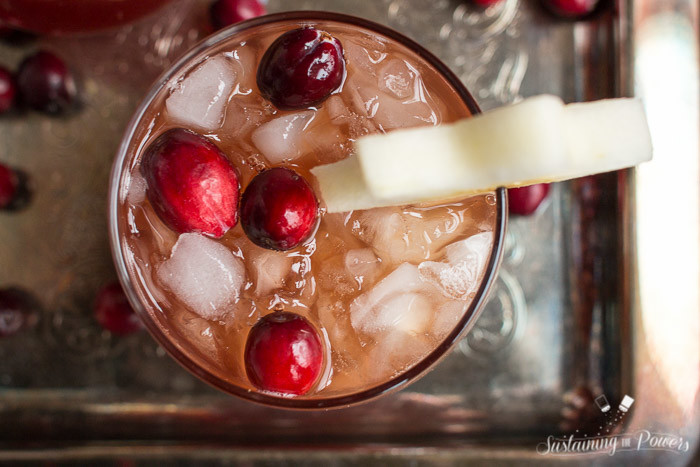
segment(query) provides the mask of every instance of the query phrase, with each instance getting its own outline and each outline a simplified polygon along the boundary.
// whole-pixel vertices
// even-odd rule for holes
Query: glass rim
[[[119,280],[132,306],[144,323],[149,333],[179,364],[205,382],[218,389],[246,400],[269,406],[290,409],[318,409],[341,408],[369,401],[385,394],[396,391],[423,376],[443,358],[473,326],[479,311],[483,308],[488,292],[495,281],[502,258],[507,220],[506,210],[507,200],[505,187],[496,189],[496,218],[493,243],[482,281],[474,297],[458,322],[440,344],[410,368],[382,383],[350,394],[320,398],[289,398],[249,390],[224,380],[203,367],[171,341],[154,321],[141,302],[130,279],[122,248],[118,218],[120,185],[130,144],[146,111],[163,87],[187,64],[205,50],[242,31],[271,23],[293,21],[332,21],[362,27],[384,36],[406,47],[423,59],[441,75],[459,96],[473,115],[482,112],[475,100],[461,81],[441,60],[415,41],[388,27],[363,18],[340,13],[308,10],[270,14],[250,19],[230,26],[204,39],[183,55],[156,80],[138,106],[127,126],[121,141],[111,170],[108,203],[109,235],[110,247]]]

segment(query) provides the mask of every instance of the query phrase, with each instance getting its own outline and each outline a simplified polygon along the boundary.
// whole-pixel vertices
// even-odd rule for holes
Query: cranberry
[[[5,68],[0,66],[0,114],[7,113],[14,105],[17,88],[13,75]]]
[[[544,6],[552,12],[560,16],[568,18],[578,18],[590,14],[597,6],[600,0],[543,0]]]
[[[504,0],[472,0],[472,2],[478,6],[485,8],[499,3]]]
[[[208,139],[189,130],[179,128],[170,130],[160,135],[145,151],[141,166],[141,170],[147,182],[147,195],[155,211],[166,224],[179,233],[196,232],[217,238],[222,236],[238,222],[238,212],[239,184],[237,171],[217,146]]]
[[[0,209],[8,208],[14,200],[18,192],[19,186],[19,180],[16,172],[12,169],[0,163]]]
[[[535,212],[538,207],[546,197],[550,188],[549,184],[537,184],[516,188],[512,188],[508,189],[508,196],[509,210],[510,214],[521,215],[529,215]]]
[[[75,103],[77,92],[74,78],[63,61],[51,52],[40,51],[21,62],[17,75],[17,82],[20,95],[23,101],[31,108],[53,114],[61,113],[71,108]]]
[[[122,336],[135,332],[142,328],[142,323],[130,305],[126,296],[118,282],[113,282],[105,285],[97,293],[94,305],[94,313],[97,320],[102,327],[114,334]]]
[[[225,27],[239,22],[248,19],[266,14],[265,6],[261,4],[258,0],[217,0],[210,6],[210,15],[213,26],[217,29],[221,29]]]
[[[318,215],[318,202],[308,182],[293,170],[277,167],[262,172],[253,179],[246,189],[241,200],[241,223],[244,231],[251,241],[260,247],[276,250],[288,250],[294,248],[309,238],[316,226]]]
[[[298,395],[308,392],[320,375],[323,361],[323,353],[321,341],[318,333],[306,319],[296,314],[288,312],[274,312],[263,317],[252,328],[247,339],[244,356],[246,372],[253,385],[260,389],[274,392]]]
[[[0,209],[12,211],[16,211],[21,209],[28,205],[31,200],[32,196],[29,185],[29,178],[23,170],[8,167],[0,163]]]
[[[0,289],[0,337],[6,337],[15,334],[21,330],[35,325],[38,319],[39,307],[37,300],[29,293],[19,288],[12,287],[8,288]]]
[[[324,100],[342,84],[345,73],[345,63],[341,43],[327,32],[308,27],[286,32],[274,41],[262,57],[257,73],[257,84],[262,94],[280,109],[295,109],[317,104]]]

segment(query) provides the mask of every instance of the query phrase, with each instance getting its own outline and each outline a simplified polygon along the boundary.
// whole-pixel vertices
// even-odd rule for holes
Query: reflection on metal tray
[[[389,455],[433,461],[464,461],[542,464],[566,459],[539,455],[537,446],[548,437],[581,433],[611,435],[646,426],[631,412],[603,428],[601,411],[593,400],[602,394],[615,409],[626,394],[636,394],[649,356],[639,351],[640,325],[636,320],[636,267],[634,251],[634,180],[632,172],[619,172],[556,185],[535,216],[511,219],[502,271],[489,302],[473,330],[435,370],[402,392],[350,409],[308,413],[275,410],[240,401],[213,390],[181,369],[144,333],[118,339],[99,329],[89,311],[97,287],[114,276],[107,241],[105,207],[109,166],[129,116],[151,82],[182,53],[207,33],[206,1],[176,1],[156,16],[118,30],[85,37],[39,39],[19,47],[0,45],[0,61],[11,66],[36,47],[55,49],[81,74],[83,108],[64,119],[29,113],[0,119],[0,159],[28,171],[35,189],[32,208],[20,214],[0,214],[0,284],[17,284],[36,293],[44,306],[38,327],[0,342],[0,459],[98,459],[115,456],[136,461],[167,457],[193,461],[229,459],[265,463],[280,459],[303,460],[309,465],[327,465],[329,460],[384,463]],[[421,42],[451,66],[486,109],[546,91],[574,102],[631,93],[632,2],[617,1],[584,22],[557,21],[533,1],[506,0],[485,10],[457,0],[381,0],[360,3],[335,0],[269,0],[269,10],[324,9],[358,15],[389,25]],[[692,407],[684,407],[680,420],[655,419],[652,429],[681,431],[695,443]],[[599,452],[583,458],[611,464],[634,463],[641,453],[625,452],[616,457]],[[638,411],[651,420],[664,405],[650,395]],[[689,454],[650,453],[666,465],[687,463]],[[204,452],[194,447],[203,443],[218,448]],[[268,454],[257,453],[255,446],[266,446]]]

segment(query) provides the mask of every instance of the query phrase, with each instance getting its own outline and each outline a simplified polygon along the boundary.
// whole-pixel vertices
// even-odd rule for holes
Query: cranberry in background
[[[9,211],[16,211],[21,209],[28,205],[31,199],[31,191],[29,187],[29,178],[24,171],[14,168],[8,166],[0,163],[0,210]]]
[[[4,67],[0,66],[0,114],[6,113],[14,107],[17,91],[16,81],[12,73]]]
[[[97,293],[94,305],[94,313],[97,320],[102,327],[107,330],[116,335],[122,336],[127,335],[139,330],[143,327],[140,320],[132,308],[121,286],[118,282],[111,282],[102,287]]]
[[[505,0],[471,0],[473,4],[484,8],[500,3]]]
[[[0,164],[0,209],[5,209],[9,207],[16,197],[19,187],[19,179],[16,172],[11,168],[3,164]]]
[[[210,6],[210,16],[213,27],[218,30],[230,25],[252,18],[266,14],[266,9],[264,5],[257,0],[217,0]]]
[[[24,59],[20,65],[16,77],[19,92],[22,102],[31,108],[51,114],[62,114],[75,106],[77,97],[77,87],[74,77],[62,59],[50,52],[40,51]]]
[[[511,188],[507,189],[508,197],[509,214],[520,215],[529,215],[534,213],[548,194],[550,189],[550,184],[538,184],[516,188]]]
[[[16,287],[0,288],[0,338],[14,335],[24,329],[32,327],[37,324],[40,308],[37,299],[27,291]]]
[[[600,0],[542,0],[542,3],[546,9],[558,16],[570,19],[578,19],[587,16],[595,10],[600,2]]]

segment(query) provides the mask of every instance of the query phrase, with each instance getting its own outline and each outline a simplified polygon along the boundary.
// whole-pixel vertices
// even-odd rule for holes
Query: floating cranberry
[[[17,82],[19,93],[23,102],[33,109],[52,114],[58,114],[66,111],[75,105],[77,90],[74,78],[63,61],[51,52],[40,51],[21,62],[17,75]]]
[[[217,0],[210,6],[210,14],[212,25],[217,29],[221,29],[225,27],[239,22],[248,19],[266,14],[265,6],[257,0]]]
[[[14,77],[11,72],[5,68],[0,66],[0,114],[7,113],[14,105],[17,89]]]
[[[557,15],[567,18],[579,18],[587,15],[593,12],[599,3],[599,0],[543,0],[543,3],[546,8]]]
[[[246,372],[252,384],[260,389],[273,392],[298,395],[308,392],[317,380],[321,371],[323,360],[322,344],[318,332],[304,317],[288,312],[274,312],[263,317],[252,328],[247,339],[244,355]]]
[[[237,223],[238,217],[239,180],[237,171],[217,146],[208,139],[189,130],[181,129],[171,129],[158,137],[145,151],[141,165],[141,170],[147,182],[147,195],[155,211],[166,224],[179,233],[196,232],[217,238],[223,235]]]
[[[262,94],[280,109],[296,109],[318,104],[341,86],[345,73],[345,65],[341,43],[327,32],[308,27],[286,32],[274,41],[262,57],[257,73],[257,84]]]
[[[121,286],[118,282],[105,284],[97,293],[94,305],[94,313],[97,320],[102,327],[114,334],[122,336],[129,334],[142,329],[142,323],[132,308]]]
[[[276,250],[288,250],[296,247],[308,239],[316,227],[318,216],[318,202],[308,182],[293,170],[278,167],[261,172],[250,183],[244,192],[241,201],[241,223],[244,231],[251,241],[260,247]]]
[[[0,337],[7,337],[15,334],[23,329],[28,328],[35,325],[38,319],[39,307],[37,300],[29,293],[19,288],[11,287],[9,288],[0,289]]]
[[[512,188],[508,189],[508,196],[509,210],[510,214],[521,215],[529,215],[535,212],[541,203],[546,197],[550,188],[549,184],[537,184],[516,188]]]

